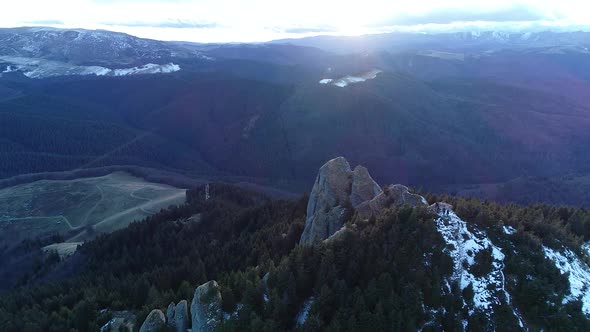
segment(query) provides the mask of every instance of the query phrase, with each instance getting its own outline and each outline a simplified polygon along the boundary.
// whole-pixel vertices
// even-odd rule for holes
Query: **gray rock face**
[[[408,205],[412,207],[427,206],[426,200],[420,195],[410,193],[409,189],[401,184],[387,186],[384,191],[371,200],[364,202],[357,207],[357,210],[361,218],[367,219],[374,215],[378,215],[385,209],[394,206]]]
[[[305,228],[300,240],[300,244],[310,244],[316,241],[328,239],[342,228],[346,220],[348,212],[358,211],[360,217],[368,219],[373,215],[378,215],[386,208],[396,205],[408,205],[412,207],[426,206],[427,202],[422,196],[411,193],[408,188],[402,185],[391,185],[382,190],[377,183],[373,180],[365,167],[357,166],[353,171],[344,157],[338,157],[327,162],[320,169],[309,198]],[[348,233],[343,231],[341,235]]]
[[[364,201],[372,199],[382,191],[370,176],[366,168],[358,166],[352,171],[348,162],[344,157],[338,157],[327,162],[320,169],[309,198],[305,228],[299,243],[307,244],[326,239],[344,226],[347,210],[354,208]]]
[[[174,325],[175,327],[177,332],[186,332],[189,327],[189,322],[188,305],[186,300],[182,300],[177,304],[175,308],[174,319],[175,323]]]
[[[174,320],[175,314],[175,310],[176,306],[173,302],[169,304],[169,305],[166,312],[167,325],[174,328],[175,326],[175,318]]]
[[[222,300],[219,287],[216,281],[210,281],[196,288],[191,305],[192,327],[192,332],[213,332],[221,322],[222,318],[221,302]]]
[[[350,197],[350,200],[354,208],[358,206],[364,202],[372,199],[383,192],[378,184],[373,180],[368,171],[366,167],[360,166],[355,167],[353,172],[352,183],[352,189]]]
[[[176,306],[176,310],[174,313],[174,320],[176,323],[176,331],[179,332],[187,332],[185,331],[189,328],[188,309],[188,304],[185,300],[181,300]]]
[[[188,305],[186,300],[181,300],[176,306],[173,302],[169,304],[166,314],[167,320],[167,325],[175,331],[180,332],[185,332],[189,327]]]
[[[142,332],[156,332],[163,328],[166,323],[166,319],[162,311],[158,309],[153,309],[150,313],[145,320],[141,327],[139,331]]]

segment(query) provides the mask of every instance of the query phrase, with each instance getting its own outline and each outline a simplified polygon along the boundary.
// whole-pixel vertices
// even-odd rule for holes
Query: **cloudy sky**
[[[72,28],[105,29],[124,32],[143,37],[166,40],[181,40],[201,42],[250,42],[324,34],[339,35],[353,35],[393,31],[422,31],[427,32],[469,30],[546,30],[590,30],[590,1],[560,0],[491,1],[471,0],[408,0],[404,1],[388,0],[170,0],[3,0],[0,13],[0,27],[27,26],[46,26]]]

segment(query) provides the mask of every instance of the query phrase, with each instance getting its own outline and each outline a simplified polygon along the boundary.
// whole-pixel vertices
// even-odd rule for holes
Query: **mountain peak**
[[[410,193],[409,189],[402,185],[390,185],[384,190],[374,181],[365,167],[360,165],[351,170],[350,165],[344,157],[339,157],[328,161],[320,169],[309,198],[305,228],[300,240],[301,244],[310,244],[317,240],[326,240],[341,229],[353,213],[357,211],[362,218],[368,219],[373,215],[377,215],[384,209],[394,205],[427,206],[426,200],[422,196]]]

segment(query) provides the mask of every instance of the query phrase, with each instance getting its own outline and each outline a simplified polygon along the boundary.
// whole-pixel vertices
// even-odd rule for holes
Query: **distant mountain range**
[[[526,32],[516,33],[496,31],[474,32],[464,32],[429,34],[423,33],[389,33],[351,37],[322,36],[297,39],[278,40],[274,43],[287,43],[296,45],[320,48],[343,53],[365,51],[369,52],[382,51],[400,52],[405,51],[435,50],[444,51],[456,51],[476,53],[486,53],[508,49],[515,50],[531,49],[542,52],[555,52],[559,50],[565,52],[578,52],[587,53],[590,46],[590,32]]]
[[[196,176],[240,179],[304,192],[318,167],[326,160],[339,155],[368,166],[379,182],[400,182],[428,190],[476,193],[493,197],[481,184],[499,185],[511,180],[509,193],[501,196],[509,201],[535,201],[520,195],[535,177],[554,180],[567,176],[581,179],[590,172],[590,154],[586,153],[590,138],[590,71],[589,34],[584,32],[560,33],[454,33],[433,35],[397,33],[356,37],[316,37],[259,44],[200,44],[147,40],[115,32],[40,28],[0,29],[0,158],[0,177],[8,177],[21,174],[113,165],[139,165]],[[567,182],[576,188],[561,203],[590,204],[574,192],[584,192],[588,181]],[[553,200],[540,195],[539,200]]]

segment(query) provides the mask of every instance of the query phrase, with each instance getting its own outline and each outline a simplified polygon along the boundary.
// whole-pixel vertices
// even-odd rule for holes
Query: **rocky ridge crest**
[[[300,244],[309,244],[329,238],[340,230],[353,213],[357,212],[361,218],[367,219],[374,215],[378,215],[381,211],[392,206],[407,205],[414,207],[421,206],[427,206],[427,202],[422,196],[411,193],[409,189],[402,185],[390,185],[382,188],[374,181],[365,167],[357,166],[352,170],[347,160],[343,157],[337,157],[325,163],[320,169],[310,195],[307,208],[307,214],[305,228],[300,240]]]

